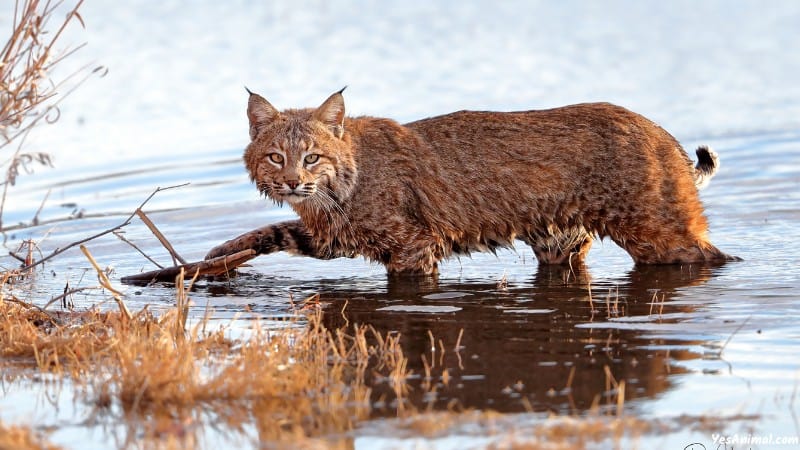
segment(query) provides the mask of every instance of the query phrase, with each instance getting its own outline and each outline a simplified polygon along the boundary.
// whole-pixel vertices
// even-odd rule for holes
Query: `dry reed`
[[[35,432],[29,428],[16,425],[6,425],[0,422],[0,450],[56,450],[60,447],[48,443],[40,436]]]
[[[347,330],[328,330],[321,324],[322,311],[316,308],[278,330],[268,330],[255,323],[247,337],[239,339],[228,338],[224,328],[207,333],[208,322],[200,321],[186,328],[186,310],[182,307],[172,308],[157,316],[146,309],[126,317],[123,313],[91,311],[59,317],[4,297],[0,302],[0,355],[13,358],[16,367],[25,362],[36,370],[60,374],[69,377],[99,412],[125,411],[125,422],[136,422],[162,436],[164,427],[156,425],[166,417],[192,423],[201,415],[212,415],[231,430],[244,429],[246,424],[254,424],[259,440],[293,442],[329,435],[341,436],[370,415],[370,390],[365,381],[369,375],[390,380],[399,396],[404,392],[406,363],[397,338],[380,336],[371,328],[360,326]],[[186,291],[178,288],[179,296],[186,296]],[[183,298],[178,303],[185,306],[189,299]]]
[[[0,229],[2,229],[2,213],[9,186],[13,186],[21,173],[30,173],[35,165],[51,166],[51,156],[47,153],[22,151],[26,136],[38,124],[56,122],[60,116],[58,104],[93,73],[103,72],[104,68],[99,67],[90,72],[84,67],[59,80],[52,79],[53,69],[66,58],[75,53],[82,45],[59,49],[58,44],[68,25],[76,21],[83,25],[83,20],[78,11],[84,0],[78,0],[71,8],[63,6],[64,0],[15,0],[10,35],[0,53],[0,152],[16,144],[16,149],[0,164],[5,172],[2,195],[0,199]],[[67,14],[60,20],[55,16],[65,10]]]
[[[379,403],[392,404],[399,418],[392,425],[401,441],[403,428],[416,436],[435,437],[462,433],[466,428],[481,436],[492,436],[490,448],[551,448],[580,449],[635,441],[650,433],[670,433],[686,427],[680,423],[642,419],[623,414],[625,383],[614,378],[607,369],[605,392],[615,392],[605,409],[595,408],[584,416],[559,416],[533,421],[488,411],[437,412],[417,409],[407,401],[409,372],[398,334],[381,334],[367,326],[351,326],[333,331],[323,326],[320,304],[310,299],[284,327],[270,330],[255,320],[246,336],[234,340],[224,326],[210,332],[207,319],[190,321],[187,315],[189,289],[182,278],[176,280],[176,306],[157,315],[145,308],[127,317],[122,311],[53,314],[6,295],[0,298],[0,354],[7,370],[9,356],[13,356],[14,370],[27,363],[30,373],[53,372],[71,380],[81,401],[94,406],[94,416],[125,424],[128,432],[118,447],[140,446],[143,438],[153,448],[202,448],[202,429],[212,425],[218,433],[231,433],[264,446],[318,448],[352,447],[352,431],[369,420],[374,405],[370,387],[377,383],[389,383],[395,398],[383,398]],[[432,352],[424,375],[430,379],[426,392],[435,394],[438,379],[446,379],[445,368]],[[449,347],[429,334],[432,349],[443,352]]]

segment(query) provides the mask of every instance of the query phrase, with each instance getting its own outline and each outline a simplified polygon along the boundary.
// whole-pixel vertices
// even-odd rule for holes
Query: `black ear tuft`
[[[321,122],[327,126],[337,138],[342,138],[344,134],[344,124],[345,110],[344,99],[342,95],[343,89],[333,94],[319,107],[313,113],[312,118]]]
[[[280,117],[279,112],[265,99],[259,95],[247,90],[250,94],[248,101],[247,114],[250,126],[249,131],[251,140],[255,140],[259,133],[266,127]]]

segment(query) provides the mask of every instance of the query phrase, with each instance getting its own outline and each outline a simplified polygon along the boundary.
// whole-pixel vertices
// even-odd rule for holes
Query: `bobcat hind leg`
[[[661,250],[655,250],[653,246],[648,244],[628,245],[624,247],[633,258],[636,264],[664,264],[721,263],[729,261],[741,261],[741,258],[724,253],[706,240],[686,238],[685,241],[676,243],[667,249]]]
[[[665,206],[666,214],[659,215],[654,213],[629,220],[630,228],[611,228],[609,234],[612,240],[627,251],[636,264],[667,264],[720,263],[740,260],[739,258],[726,254],[710,243],[707,237],[707,221],[699,212],[692,213],[691,209],[682,210],[675,208],[670,212]]]

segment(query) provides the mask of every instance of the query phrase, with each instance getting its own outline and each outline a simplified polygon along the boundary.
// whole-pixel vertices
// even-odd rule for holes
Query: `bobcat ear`
[[[251,140],[254,140],[264,127],[277,120],[280,116],[279,112],[265,99],[259,95],[252,92],[249,89],[245,88],[249,94],[247,110],[247,114],[249,121],[249,132]]]
[[[336,137],[341,139],[344,133],[344,122],[345,110],[344,99],[342,93],[346,88],[346,86],[339,91],[333,94],[319,107],[313,113],[312,118],[319,121],[328,126]]]

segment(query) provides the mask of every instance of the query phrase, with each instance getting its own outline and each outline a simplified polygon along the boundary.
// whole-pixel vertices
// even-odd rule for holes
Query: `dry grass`
[[[13,153],[7,155],[1,165],[5,173],[2,196],[0,200],[0,228],[2,228],[2,211],[9,186],[13,186],[21,173],[29,173],[34,165],[51,165],[51,156],[45,152],[25,153],[22,149],[27,134],[40,123],[54,123],[59,117],[58,104],[91,74],[84,68],[58,80],[52,78],[53,69],[82,46],[59,48],[60,40],[67,26],[76,21],[83,26],[83,20],[78,11],[84,0],[77,0],[72,7],[66,7],[63,0],[15,0],[14,5],[10,34],[0,53],[0,152],[15,146]],[[103,68],[97,67],[92,73],[101,72]],[[65,17],[59,14],[66,11]]]
[[[314,308],[280,330],[266,330],[256,321],[247,338],[229,339],[224,329],[206,332],[207,321],[200,321],[185,331],[186,308],[179,306],[157,316],[144,309],[128,318],[123,313],[91,311],[61,316],[46,313],[7,296],[0,300],[0,355],[13,359],[16,368],[25,363],[34,370],[58,374],[69,377],[99,414],[125,413],[120,419],[143,429],[132,431],[131,435],[144,433],[155,439],[184,438],[198,429],[196,423],[210,416],[230,430],[243,430],[247,424],[255,426],[259,440],[294,442],[330,435],[340,436],[368,417],[370,410],[370,390],[365,382],[368,376],[381,378],[397,385],[397,392],[402,395],[406,375],[405,360],[397,339],[380,336],[371,328],[362,326],[332,331],[322,327],[320,308]],[[178,304],[186,306],[185,290],[178,288]]]
[[[589,448],[595,448],[599,446],[610,448],[624,448],[623,437],[629,442],[635,442],[642,436],[653,431],[654,423],[637,418],[601,417],[574,418],[569,417],[557,417],[523,430],[512,433],[495,443],[491,448],[518,449],[569,449],[573,450]]]
[[[416,436],[440,436],[456,433],[466,424],[483,436],[495,436],[496,448],[582,448],[600,443],[615,443],[651,432],[652,426],[644,420],[623,417],[624,382],[613,379],[607,369],[606,391],[618,393],[612,413],[584,418],[557,417],[520,426],[514,417],[487,411],[444,412],[420,411],[408,402],[409,363],[401,348],[399,334],[382,335],[369,326],[351,326],[332,331],[323,326],[321,306],[315,296],[296,305],[298,314],[281,329],[265,329],[256,319],[245,338],[233,339],[224,327],[208,331],[208,319],[188,324],[188,289],[181,273],[176,282],[176,306],[156,316],[146,308],[133,314],[121,305],[117,312],[52,313],[25,303],[0,290],[0,357],[14,362],[14,369],[27,365],[29,374],[44,372],[60,375],[72,381],[82,402],[94,405],[93,417],[126,425],[126,436],[116,437],[120,449],[139,445],[143,437],[148,448],[197,448],[206,428],[277,446],[330,447],[352,447],[351,432],[370,418],[373,406],[370,385],[388,383],[394,398],[381,398],[379,403],[392,405],[398,415],[395,431],[408,430]],[[425,380],[446,379],[446,369],[433,359],[425,368]],[[429,394],[436,394],[436,383],[426,381],[421,387]],[[430,333],[431,347],[437,341]]]
[[[48,443],[39,436],[32,429],[20,426],[6,425],[0,422],[0,450],[55,450],[60,448]]]
[[[617,392],[605,409],[598,406],[584,416],[529,417],[484,411],[440,412],[418,410],[407,402],[409,372],[398,334],[382,335],[370,327],[354,326],[331,331],[322,325],[322,310],[313,299],[297,305],[300,313],[279,329],[266,329],[256,319],[245,337],[234,339],[225,327],[209,331],[207,319],[187,324],[188,290],[181,279],[176,285],[176,306],[156,316],[146,308],[128,316],[121,309],[117,312],[56,313],[43,311],[6,294],[0,296],[0,370],[7,381],[11,372],[33,375],[44,371],[70,380],[80,402],[94,408],[89,422],[124,424],[124,436],[113,436],[118,448],[204,448],[203,435],[209,428],[230,438],[270,444],[274,448],[352,448],[353,431],[369,421],[373,406],[370,385],[389,382],[395,398],[381,398],[379,403],[392,404],[399,418],[387,422],[390,434],[402,441],[404,433],[431,438],[452,435],[490,437],[489,448],[538,449],[577,449],[633,445],[646,435],[680,433],[690,423],[702,423],[701,419],[647,420],[623,414],[624,382],[615,380],[607,369],[606,392]],[[5,434],[15,445],[0,440],[0,448],[49,448],[24,429]],[[428,379],[444,378],[444,372],[434,374],[432,365]],[[732,418],[714,422],[712,429],[721,429],[721,423]],[[435,393],[435,382],[426,388],[428,393]]]

